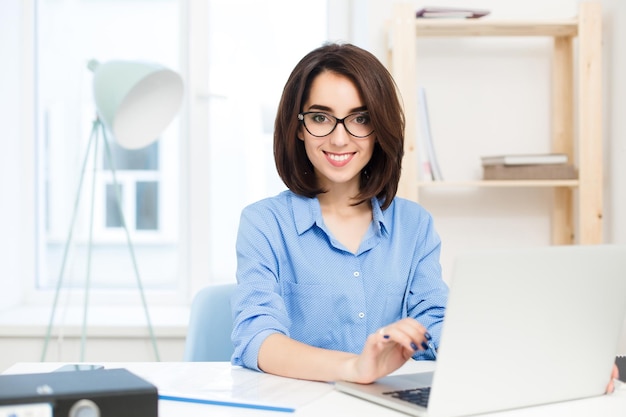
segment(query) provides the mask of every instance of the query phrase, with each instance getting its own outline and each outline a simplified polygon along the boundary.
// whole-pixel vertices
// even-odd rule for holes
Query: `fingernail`
[[[433,338],[432,337],[428,332],[425,332],[424,337],[427,338],[425,339],[429,341]]]
[[[429,345],[425,342],[422,342],[421,345],[424,350],[428,350],[429,349]]]
[[[384,339],[388,339],[391,337],[388,335],[384,335],[383,337]]]
[[[413,350],[417,351],[418,349],[417,345],[414,344],[416,343],[411,342],[411,346]]]

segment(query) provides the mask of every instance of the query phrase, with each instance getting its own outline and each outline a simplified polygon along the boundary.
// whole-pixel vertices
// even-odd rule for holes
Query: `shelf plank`
[[[421,188],[433,188],[478,187],[499,187],[503,188],[528,187],[578,187],[580,181],[573,179],[575,180],[484,180],[462,181],[443,181],[419,182],[418,185]]]
[[[479,19],[416,19],[415,24],[416,33],[417,37],[453,36],[539,36],[562,37],[575,37],[578,33],[578,22],[576,18],[540,21],[532,20],[501,20]]]
[[[580,39],[578,52],[579,58],[578,64],[579,118],[578,130],[579,134],[579,172],[585,175],[580,177],[581,181],[579,189],[579,214],[580,218],[579,237],[579,242],[585,244],[597,244],[603,242],[603,156],[602,143],[603,137],[602,114],[603,99],[602,88],[602,13],[600,3],[581,3]]]

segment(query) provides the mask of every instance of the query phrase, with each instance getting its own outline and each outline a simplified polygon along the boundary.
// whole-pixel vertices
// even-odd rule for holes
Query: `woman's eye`
[[[328,119],[328,118],[325,114],[321,113],[317,113],[312,116],[312,120],[317,123],[323,123],[327,121]]]
[[[355,117],[354,121],[358,124],[368,124],[370,121],[370,119],[368,115],[359,115]]]

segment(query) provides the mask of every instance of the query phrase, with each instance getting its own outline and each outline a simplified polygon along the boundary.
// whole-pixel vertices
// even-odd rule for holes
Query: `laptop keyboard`
[[[430,393],[430,387],[422,387],[413,389],[384,392],[383,394],[409,402],[423,407],[427,407]]]

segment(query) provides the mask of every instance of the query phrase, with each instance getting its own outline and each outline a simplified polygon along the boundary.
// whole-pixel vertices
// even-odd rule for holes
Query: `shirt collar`
[[[381,208],[380,201],[376,198],[372,198],[371,203],[373,210],[373,216],[374,224],[377,228],[377,232],[381,234],[388,234],[389,229],[388,224],[388,220],[386,220],[385,213],[388,213],[388,208],[384,213]],[[392,203],[393,206],[393,200]]]
[[[293,210],[297,233],[301,235],[319,221],[320,227],[323,223],[319,201],[317,198],[310,198],[302,196],[296,194],[292,194]],[[385,213],[381,210],[380,201],[376,198],[372,198],[371,203],[373,210],[373,218],[377,233],[388,234],[388,226],[385,217]]]
[[[293,212],[296,228],[298,235],[302,234],[312,227],[316,223],[317,219],[321,219],[321,210],[317,198],[309,198],[292,193],[292,200]]]

